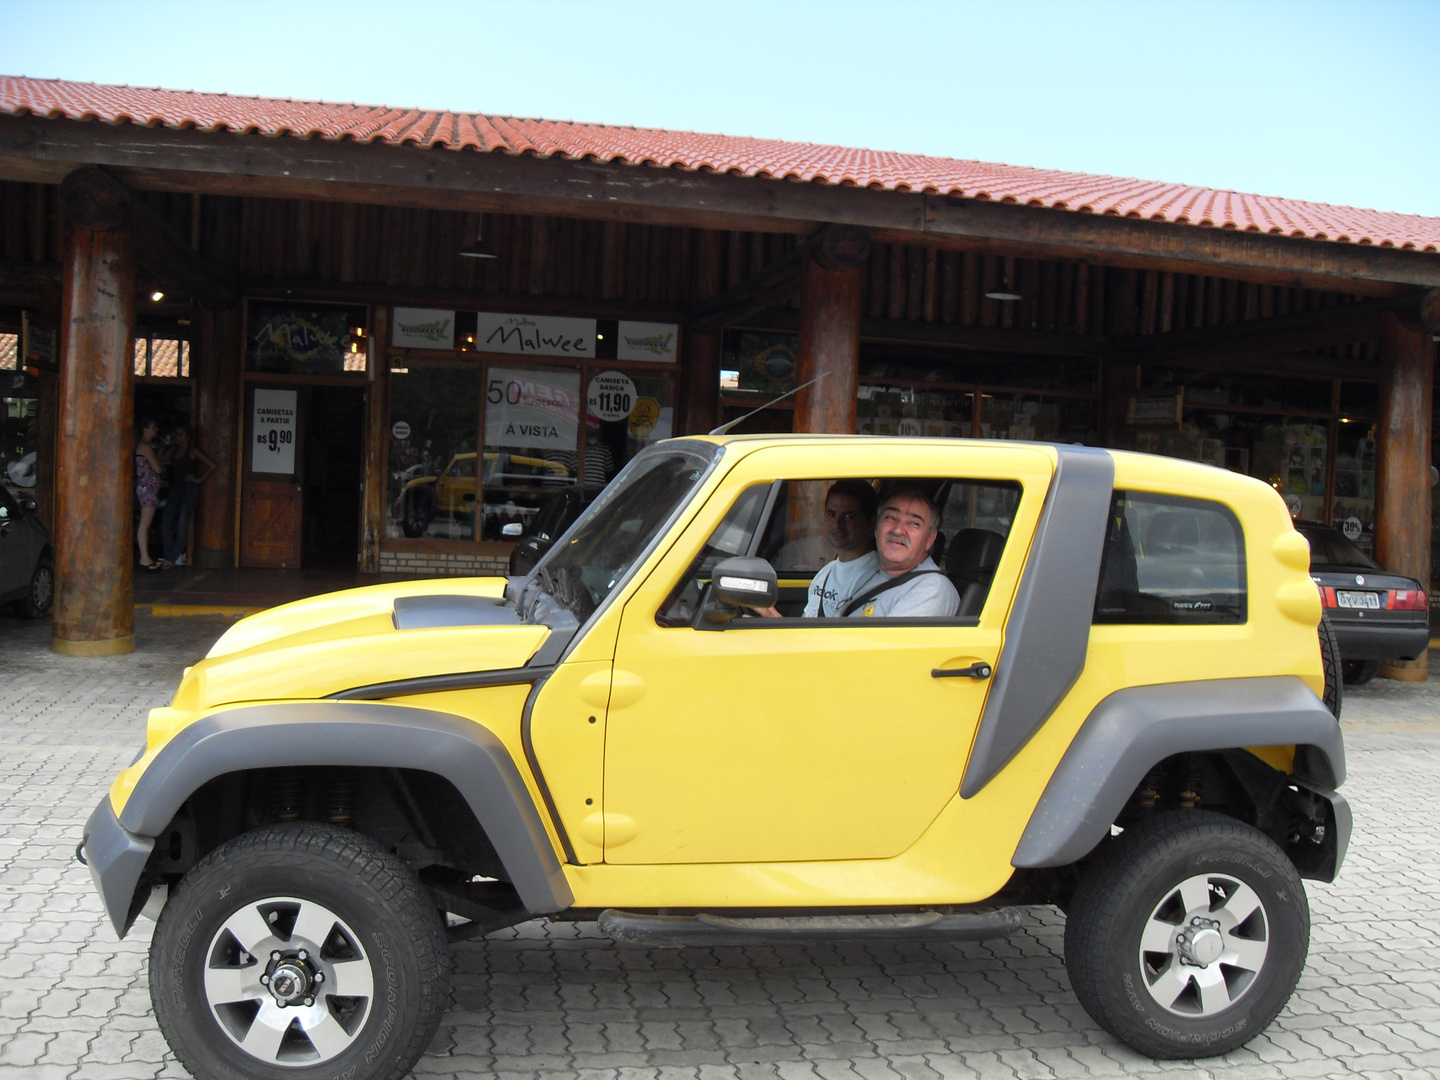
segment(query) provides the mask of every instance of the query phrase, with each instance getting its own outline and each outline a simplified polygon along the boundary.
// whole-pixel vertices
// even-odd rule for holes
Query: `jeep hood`
[[[217,641],[203,661],[188,669],[171,707],[192,710],[245,701],[322,698],[348,689],[425,676],[498,670],[525,666],[550,632],[547,626],[523,623],[503,598],[504,578],[470,578],[391,583],[327,594],[272,608],[238,622]]]

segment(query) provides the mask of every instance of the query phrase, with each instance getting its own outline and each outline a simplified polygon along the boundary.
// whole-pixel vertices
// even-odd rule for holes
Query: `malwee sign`
[[[477,316],[477,330],[475,344],[477,351],[548,356],[593,358],[595,353],[596,320],[540,315],[525,315],[479,312]]]

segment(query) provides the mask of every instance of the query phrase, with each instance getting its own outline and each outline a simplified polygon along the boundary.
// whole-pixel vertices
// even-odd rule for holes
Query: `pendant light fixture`
[[[466,246],[459,250],[458,254],[463,257],[482,259],[495,259],[499,257],[494,248],[483,240],[483,215],[480,215],[477,222],[477,234],[474,243]]]
[[[1022,300],[1021,295],[1012,287],[1011,282],[1013,275],[1013,258],[1006,256],[1000,284],[986,293],[986,298],[1004,302],[1012,302]]]

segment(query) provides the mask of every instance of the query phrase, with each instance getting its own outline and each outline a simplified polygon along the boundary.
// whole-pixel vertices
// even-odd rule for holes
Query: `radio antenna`
[[[810,380],[746,413],[739,417],[714,429],[707,434],[711,436],[723,435],[745,420],[810,386],[826,376],[828,372],[822,372]]]

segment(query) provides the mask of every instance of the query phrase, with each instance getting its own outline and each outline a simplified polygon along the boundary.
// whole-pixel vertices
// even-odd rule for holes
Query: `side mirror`
[[[773,607],[778,598],[778,580],[773,568],[765,559],[741,556],[724,560],[715,566],[712,572],[713,599],[719,603],[748,608]]]
[[[523,533],[523,524],[519,522],[511,522],[503,525],[501,529],[501,536],[509,538],[519,538]]]

